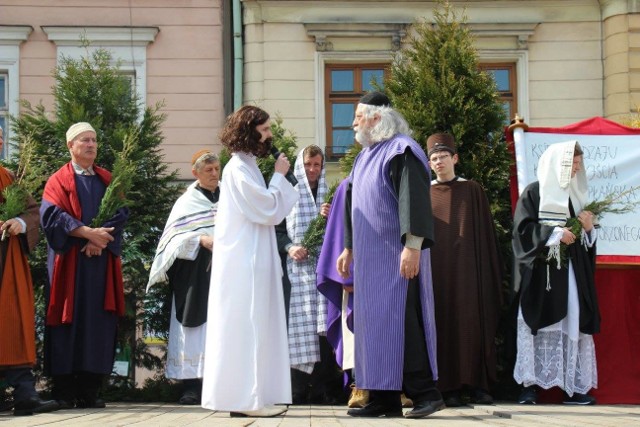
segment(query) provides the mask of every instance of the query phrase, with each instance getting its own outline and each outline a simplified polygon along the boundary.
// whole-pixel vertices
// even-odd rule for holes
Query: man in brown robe
[[[434,218],[435,244],[431,252],[434,296],[438,346],[439,388],[443,393],[448,407],[462,406],[462,392],[468,390],[471,403],[491,404],[493,400],[488,390],[496,380],[496,358],[495,337],[500,310],[502,273],[494,226],[487,198],[482,188],[478,183],[456,176],[455,165],[458,161],[454,138],[450,134],[439,133],[429,136],[427,146],[430,164],[436,175],[431,187],[431,199]]]
[[[31,370],[36,358],[35,343],[35,326],[34,299],[31,275],[26,255],[35,245],[38,239],[38,224],[39,220],[38,205],[33,198],[29,197],[24,212],[14,218],[0,218],[0,277],[0,354],[0,372],[5,378],[8,384],[13,387],[14,407],[14,415],[30,415],[41,412],[48,412],[58,409],[58,404],[54,401],[42,401],[35,390],[35,380]],[[3,167],[0,167],[0,191],[4,191],[14,180],[13,174]],[[3,145],[3,131],[0,127],[0,151]],[[0,203],[5,204],[4,197],[0,195]]]

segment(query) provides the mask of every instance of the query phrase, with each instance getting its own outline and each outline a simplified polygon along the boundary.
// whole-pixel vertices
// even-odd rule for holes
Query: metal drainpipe
[[[242,106],[243,100],[243,39],[242,16],[241,0],[233,0],[233,5],[232,9],[233,13],[233,34],[234,68],[234,75],[233,90],[234,98],[233,102],[235,110]]]

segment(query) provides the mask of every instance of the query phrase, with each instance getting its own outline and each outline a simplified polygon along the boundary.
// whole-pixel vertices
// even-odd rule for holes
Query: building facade
[[[119,62],[121,72],[130,77],[140,100],[147,105],[164,104],[162,111],[168,117],[163,127],[165,159],[171,164],[171,169],[178,169],[181,178],[191,179],[190,157],[200,148],[220,147],[217,136],[225,117],[223,49],[223,26],[225,11],[222,0],[105,0],[101,1],[63,0],[0,0],[0,121],[8,141],[11,136],[7,120],[9,114],[16,115],[20,112],[19,100],[25,100],[34,105],[42,103],[49,112],[53,110],[52,87],[55,83],[51,73],[62,56],[78,58],[97,48],[107,48]],[[3,156],[7,156],[11,148],[7,142]]]
[[[436,2],[409,0],[175,0],[112,0],[108,1],[54,0],[0,0],[0,125],[7,129],[6,116],[19,113],[20,98],[52,109],[52,71],[62,55],[77,56],[87,52],[81,40],[90,41],[90,48],[106,47],[121,61],[123,73],[130,75],[141,100],[150,106],[163,101],[167,120],[163,128],[165,159],[180,172],[180,178],[189,179],[189,153],[203,147],[221,148],[217,136],[227,114],[242,103],[256,104],[283,118],[283,125],[297,136],[299,147],[315,143],[326,149],[330,160],[338,159],[354,141],[350,126],[356,100],[371,87],[372,78],[379,81],[417,19],[431,20]],[[640,95],[640,0],[470,0],[450,2],[463,12],[474,35],[482,67],[493,72],[509,116],[519,113],[530,126],[561,126],[598,115],[617,121],[636,111]],[[330,171],[338,169],[330,161]]]
[[[353,141],[353,132],[349,130],[357,98],[370,87],[371,78],[379,78],[410,32],[412,23],[419,19],[432,20],[436,2],[418,1],[391,1],[243,0],[244,48],[244,102],[261,104],[267,111],[281,114],[285,126],[297,135],[300,147],[315,143],[326,149],[330,158],[338,158]],[[509,118],[519,113],[532,126],[561,126],[596,116],[619,120],[635,111],[640,98],[640,53],[637,48],[640,41],[640,2],[624,0],[566,0],[562,1],[530,0],[473,1],[450,1],[459,13],[464,13],[476,41],[481,67],[493,72]]]

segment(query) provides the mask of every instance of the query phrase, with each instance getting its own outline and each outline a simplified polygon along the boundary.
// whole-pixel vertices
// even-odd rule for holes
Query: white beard
[[[373,143],[370,138],[370,132],[367,130],[362,130],[358,129],[356,132],[355,137],[356,141],[361,144],[364,148],[371,146]]]

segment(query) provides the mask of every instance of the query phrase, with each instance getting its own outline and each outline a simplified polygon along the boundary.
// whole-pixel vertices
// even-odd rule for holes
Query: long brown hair
[[[221,142],[230,152],[243,152],[258,155],[262,152],[259,142],[261,138],[261,134],[256,129],[257,126],[265,123],[270,117],[266,111],[254,106],[243,106],[227,117],[226,123],[220,135]]]

